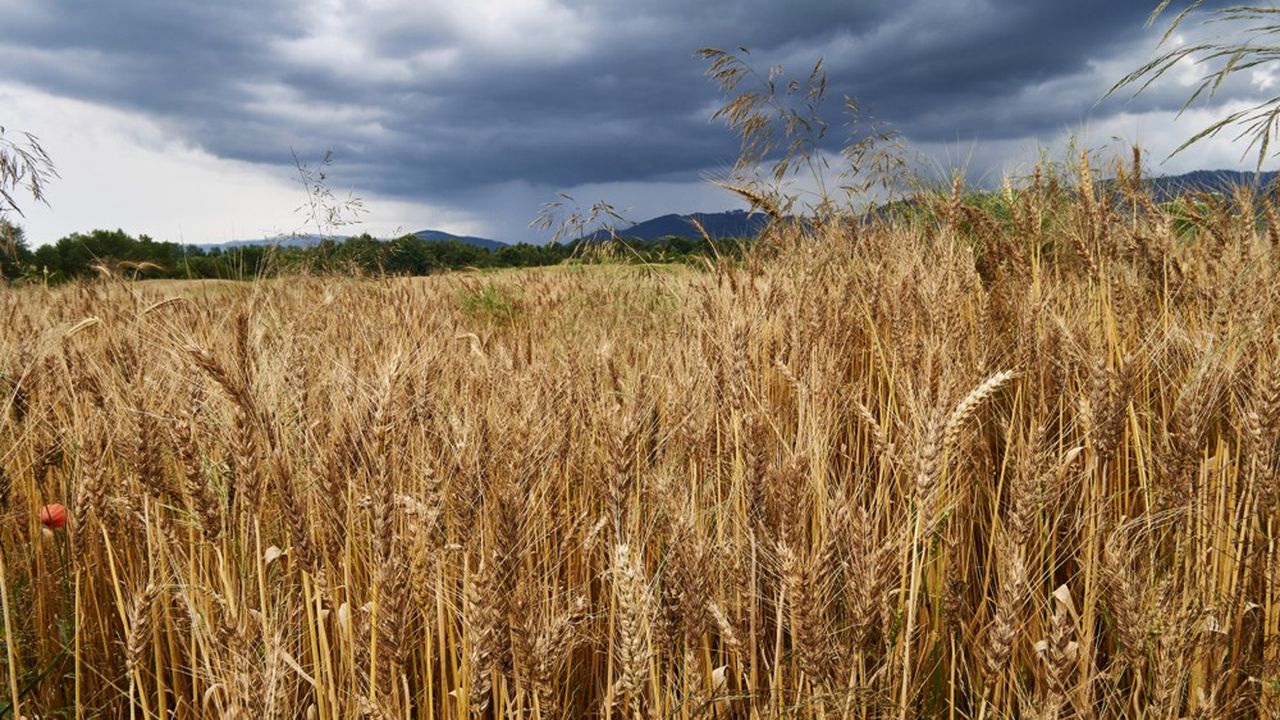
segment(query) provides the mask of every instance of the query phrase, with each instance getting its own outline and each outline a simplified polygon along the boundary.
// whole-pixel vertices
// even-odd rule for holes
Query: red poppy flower
[[[60,529],[65,526],[67,519],[66,509],[63,505],[54,503],[43,506],[40,511],[40,519],[42,524],[47,528],[54,530]]]

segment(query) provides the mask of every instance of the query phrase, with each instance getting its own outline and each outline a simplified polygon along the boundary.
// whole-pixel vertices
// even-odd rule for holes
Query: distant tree
[[[424,241],[414,235],[410,234],[391,241],[387,245],[386,251],[385,272],[396,275],[422,275],[431,271],[435,265],[434,258],[427,250]]]
[[[491,253],[491,264],[500,267],[528,267],[542,265],[553,264],[559,260],[554,254],[554,250],[547,246],[537,246],[525,243],[502,247]]]
[[[384,255],[385,248],[382,242],[366,233],[348,238],[337,247],[334,257],[339,268],[353,270],[367,274],[377,274],[381,272],[384,265]]]
[[[22,227],[0,216],[0,236],[4,241],[0,246],[0,276],[11,280],[22,276],[27,272],[31,264],[33,256],[26,243],[25,234]]]
[[[694,252],[698,247],[700,243],[681,236],[666,236],[660,240],[660,249],[664,251],[682,255],[688,254]]]
[[[680,262],[707,252],[709,245],[701,240],[673,236],[654,241],[629,240],[624,250],[596,258],[590,251],[602,244],[594,240],[580,240],[567,244],[553,243],[541,246],[522,243],[491,250],[455,240],[438,242],[407,235],[389,241],[362,234],[340,240],[330,237],[311,247],[253,245],[209,248],[159,241],[145,234],[134,237],[120,229],[74,233],[30,252],[21,240],[21,229],[11,229],[19,262],[0,262],[0,269],[7,278],[38,274],[53,282],[96,277],[103,271],[121,279],[172,278],[214,278],[242,280],[300,271],[319,274],[342,273],[370,276],[392,275],[409,276],[469,268],[552,266],[572,257],[590,256],[607,262]]]
[[[1228,35],[1170,48],[1118,81],[1108,92],[1107,97],[1126,87],[1137,86],[1136,96],[1185,59],[1194,60],[1196,65],[1210,68],[1182,107],[1183,112],[1199,99],[1212,97],[1227,79],[1242,72],[1255,72],[1261,67],[1280,60],[1280,7],[1243,5],[1208,9],[1201,25],[1228,28]],[[1249,139],[1245,154],[1256,148],[1259,169],[1266,158],[1273,137],[1280,136],[1280,97],[1273,97],[1245,109],[1231,113],[1196,133],[1177,148],[1175,154],[1204,139],[1215,136],[1228,127],[1241,128],[1234,140]],[[1160,42],[1160,47],[1165,48],[1191,14],[1205,5],[1205,0],[1193,0],[1171,21]],[[1148,25],[1155,23],[1169,8],[1173,0],[1162,0],[1148,19]]]
[[[490,252],[483,248],[467,244],[454,240],[431,243],[441,265],[453,268],[474,267],[482,267],[488,265]]]
[[[37,248],[34,252],[33,264],[37,272],[46,273],[50,279],[55,280],[65,279],[67,275],[62,271],[62,259],[58,247],[54,244],[47,244]]]

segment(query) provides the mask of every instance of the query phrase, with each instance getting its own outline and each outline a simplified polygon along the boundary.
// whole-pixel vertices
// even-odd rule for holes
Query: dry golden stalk
[[[961,212],[963,208],[963,202],[964,180],[963,175],[958,171],[952,173],[952,180],[949,201],[944,207],[944,216],[948,223],[954,229],[961,218]]]
[[[395,693],[398,687],[398,675],[405,668],[412,645],[405,634],[410,620],[409,586],[410,568],[403,558],[383,560],[378,580],[378,608],[377,617],[378,653],[391,661],[388,670],[379,673],[379,696],[384,698]]]
[[[1206,364],[1197,369],[1177,397],[1169,424],[1167,444],[1168,448],[1160,477],[1162,496],[1159,501],[1165,506],[1183,507],[1194,490],[1202,445],[1213,417],[1221,390],[1218,368]]]
[[[1180,717],[1183,704],[1182,686],[1185,681],[1185,674],[1180,670],[1198,659],[1195,652],[1202,630],[1197,625],[1201,615],[1188,607],[1177,607],[1183,601],[1170,579],[1166,579],[1162,584],[1158,594],[1160,605],[1165,611],[1163,617],[1158,621],[1154,645],[1153,690],[1154,711],[1161,717]]]
[[[809,526],[808,518],[812,501],[807,484],[808,460],[805,455],[795,455],[785,467],[774,467],[769,474],[767,487],[769,506],[768,520],[778,542],[798,546],[806,542]]]
[[[207,350],[193,345],[186,348],[188,354],[199,368],[206,372],[224,391],[235,405],[234,433],[235,439],[231,452],[234,483],[229,490],[229,505],[234,509],[238,507],[242,513],[252,513],[256,511],[260,497],[262,481],[258,436],[258,426],[261,422],[250,390],[248,377],[242,373],[249,361],[242,362],[240,375],[233,375],[220,360]],[[247,344],[247,329],[243,329],[238,337]]]
[[[1131,147],[1132,155],[1130,178],[1131,186],[1129,190],[1131,198],[1137,198],[1142,192],[1142,178],[1143,174],[1142,157],[1142,149],[1136,144]]]
[[[888,435],[881,423],[877,420],[868,407],[855,399],[851,404],[858,416],[869,430],[873,448],[879,456],[894,461],[893,449],[888,439]]]
[[[918,515],[928,518],[934,494],[941,477],[945,444],[944,440],[946,427],[941,412],[937,412],[923,431],[922,439],[916,450],[914,488]]]
[[[467,686],[469,707],[473,716],[483,715],[489,704],[493,670],[497,659],[498,635],[502,630],[501,601],[497,593],[493,569],[482,563],[469,577],[464,593],[464,610],[462,618],[464,633],[467,640]]]
[[[275,489],[285,513],[293,552],[300,567],[311,572],[316,566],[317,557],[311,537],[311,522],[308,512],[308,506],[298,488],[292,473],[290,462],[278,449],[274,449],[271,465],[274,471]]]
[[[678,618],[687,644],[691,646],[699,643],[709,625],[708,606],[711,601],[712,578],[709,571],[713,557],[709,544],[694,527],[689,517],[682,513],[675,523],[675,528],[671,544],[669,583],[676,601]]]
[[[336,449],[327,454],[324,471],[320,479],[322,488],[320,501],[317,505],[317,510],[324,522],[320,529],[320,544],[326,559],[337,564],[344,555],[348,530],[348,474],[338,458],[339,453]]]
[[[720,634],[720,639],[728,650],[737,651],[741,648],[738,632],[719,604],[712,602],[708,604],[708,612],[715,622]]]
[[[126,665],[130,676],[136,676],[140,669],[144,651],[152,640],[154,623],[153,607],[160,592],[160,587],[150,582],[143,591],[135,596],[134,603],[129,612],[130,625],[127,636],[125,655]]]
[[[785,219],[785,215],[775,198],[763,192],[758,188],[747,185],[727,182],[716,182],[717,185],[739,196],[748,201],[753,209],[760,209],[768,215],[774,222],[781,222]]]
[[[944,454],[957,448],[960,434],[965,424],[976,412],[978,408],[1015,377],[1015,373],[1009,369],[994,374],[972,390],[956,406],[947,419],[943,436],[943,450]]]
[[[849,599],[849,614],[851,626],[851,646],[854,652],[865,652],[874,631],[880,625],[886,606],[885,598],[890,587],[897,587],[896,564],[900,543],[891,535],[876,541],[876,527],[868,511],[859,505],[852,509],[852,521],[847,530],[851,544],[846,583],[846,594]]]
[[[100,518],[106,506],[106,485],[105,478],[106,472],[102,462],[105,451],[94,438],[80,447],[80,466],[82,470],[82,480],[75,497],[72,524],[72,531],[78,534],[84,532],[87,520],[91,516]],[[0,504],[7,504],[8,488],[0,488]],[[0,465],[0,482],[5,479],[3,465]]]
[[[206,372],[224,391],[235,403],[243,409],[252,407],[253,403],[249,389],[246,385],[244,377],[237,377],[231,374],[219,359],[207,350],[198,346],[192,345],[186,348],[187,353],[199,368]]]
[[[222,531],[222,524],[219,500],[210,484],[203,467],[201,454],[192,424],[193,420],[189,419],[181,424],[178,429],[179,441],[179,450],[184,470],[185,490],[195,514],[200,520],[202,532],[210,542],[216,542]]]
[[[159,439],[159,430],[152,414],[144,408],[140,407],[135,410],[136,432],[132,448],[131,463],[138,473],[138,478],[145,489],[160,501],[170,501],[174,494],[167,481]]]
[[[1015,641],[1021,629],[1021,608],[1027,592],[1027,571],[1022,548],[1016,545],[1006,532],[999,557],[1001,562],[999,587],[997,591],[995,613],[986,635],[985,662],[985,676],[988,687],[994,686],[1007,670]]]
[[[569,662],[572,651],[579,639],[577,626],[584,619],[586,603],[584,598],[577,598],[568,609],[557,614],[543,624],[535,638],[532,647],[532,679],[542,718],[559,718],[559,705],[557,697],[556,676]]]
[[[774,360],[774,367],[791,388],[794,395],[799,403],[803,404],[805,393],[805,386],[786,363],[780,357]]]
[[[611,569],[617,630],[614,646],[617,674],[612,693],[632,715],[644,712],[650,657],[649,628],[652,616],[648,586],[638,559],[627,544],[617,544],[614,549]]]
[[[635,467],[636,441],[639,431],[639,422],[632,416],[614,412],[613,422],[609,427],[608,446],[610,470],[607,480],[607,489],[610,508],[618,533],[625,527],[636,485]]]
[[[843,491],[838,488],[831,492],[827,501],[828,515],[825,525],[823,539],[817,550],[817,562],[829,575],[834,585],[842,577],[850,549],[850,539],[848,532],[853,523],[853,511],[850,503]]]
[[[1092,172],[1087,151],[1081,151],[1078,164],[1080,211],[1083,227],[1069,236],[1080,259],[1084,265],[1089,278],[1099,279],[1099,270],[1093,249],[1098,245],[1102,235],[1106,232],[1108,211],[1098,206],[1096,193],[1092,180]]]
[[[1115,641],[1128,663],[1135,664],[1140,662],[1146,651],[1147,617],[1139,587],[1139,579],[1134,576],[1129,549],[1120,527],[1108,534],[1103,550],[1101,566],[1102,582],[1112,631],[1115,635]]]
[[[1262,203],[1264,213],[1267,223],[1267,238],[1272,248],[1280,248],[1280,217],[1277,212],[1273,198],[1269,198]]]
[[[825,632],[827,625],[823,610],[827,600],[826,596],[828,584],[825,576],[815,560],[801,558],[785,544],[781,544],[778,550],[781,566],[784,592],[790,603],[791,637],[794,649],[799,658],[802,671],[818,686],[825,687],[832,681],[835,669],[835,653]]]
[[[771,465],[768,452],[770,445],[769,433],[762,420],[753,416],[750,423],[747,423],[748,446],[745,450],[747,454],[744,472],[745,493],[748,518],[753,528],[763,528],[767,518],[767,500],[768,494],[767,474]]]
[[[284,647],[284,638],[280,632],[273,635],[269,644],[263,675],[259,685],[266,699],[266,712],[269,717],[286,717],[290,713],[291,697],[294,693],[297,685],[297,676],[286,660],[287,653]]]
[[[1128,422],[1128,412],[1136,381],[1129,367],[1119,374],[1107,367],[1104,358],[1099,357],[1091,367],[1089,405],[1095,415],[1092,425],[1091,432],[1094,447],[1100,459],[1105,461],[1113,458],[1122,438],[1125,427]]]
[[[241,514],[253,515],[257,510],[262,492],[262,467],[263,461],[260,456],[257,435],[252,423],[251,416],[241,407],[237,407],[234,424],[235,442],[231,450],[231,459],[233,475],[229,504],[234,508],[238,508]]]
[[[1074,619],[1076,612],[1069,588],[1064,584],[1053,592],[1054,609],[1049,624],[1049,636],[1035,645],[1046,670],[1046,690],[1040,713],[1041,717],[1056,718],[1071,692],[1076,677],[1079,648],[1074,638]]]

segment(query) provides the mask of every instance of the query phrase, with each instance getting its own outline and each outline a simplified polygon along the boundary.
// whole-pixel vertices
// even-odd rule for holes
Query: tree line
[[[296,247],[281,243],[208,248],[156,240],[144,234],[135,237],[119,229],[75,233],[34,249],[24,240],[20,229],[10,225],[5,231],[14,241],[0,251],[0,274],[8,281],[61,282],[109,275],[133,278],[211,279],[243,280],[292,273],[413,276],[466,268],[507,268],[555,265],[574,258],[589,260],[606,255],[614,262],[686,262],[716,252],[707,241],[673,236],[654,241],[627,240],[625,245],[585,241],[539,245],[523,243],[491,250],[457,241],[428,241],[411,234],[385,241],[363,234],[347,238],[324,239],[314,245]]]

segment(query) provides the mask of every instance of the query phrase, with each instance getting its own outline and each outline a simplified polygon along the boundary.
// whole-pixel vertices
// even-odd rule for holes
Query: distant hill
[[[733,238],[754,238],[768,223],[768,217],[762,213],[750,213],[741,209],[717,213],[667,214],[638,223],[628,227],[615,229],[617,236],[623,239],[653,241],[670,236],[698,239],[701,235],[693,221],[700,223],[707,234],[716,239]],[[609,239],[609,232],[601,230],[584,238],[597,241]]]
[[[309,247],[319,244],[324,238],[340,242],[347,240],[350,236],[322,236],[314,234],[305,234],[246,240],[231,241],[219,244],[207,244],[198,246],[207,251],[213,248],[226,250],[247,246],[276,245],[284,247]],[[425,242],[441,242],[454,241],[492,251],[506,247],[506,243],[490,239],[470,236],[461,236],[437,230],[422,230],[412,234]]]
[[[1234,187],[1241,185],[1252,185],[1256,182],[1260,190],[1265,190],[1276,182],[1277,172],[1264,172],[1260,173],[1225,170],[1197,170],[1185,174],[1144,179],[1144,186],[1160,201],[1167,201],[1187,192],[1220,193],[1229,195]]]
[[[413,233],[418,238],[428,242],[441,242],[454,241],[483,248],[489,250],[498,250],[509,245],[500,241],[485,238],[470,236],[460,236],[437,230],[424,230]]]
[[[277,245],[283,247],[310,247],[318,244],[322,240],[322,236],[311,234],[303,235],[283,235],[278,237],[230,241],[223,243],[210,243],[197,245],[202,249],[206,251],[216,248],[223,250],[228,250],[241,247],[252,246]]]

